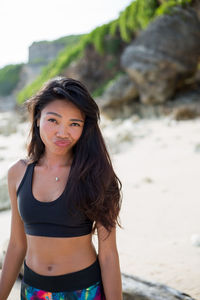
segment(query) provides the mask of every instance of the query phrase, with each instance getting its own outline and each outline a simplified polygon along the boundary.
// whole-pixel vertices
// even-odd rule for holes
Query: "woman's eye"
[[[47,120],[53,123],[55,122],[53,121],[57,122],[58,121],[52,118],[51,118]],[[72,122],[72,126],[74,124],[76,124],[76,126],[80,126],[80,124],[75,122],[73,124]]]
[[[52,121],[56,121],[56,120],[52,118],[47,120],[51,122]]]
[[[78,123],[71,123],[73,124],[77,124],[79,126],[81,125]]]

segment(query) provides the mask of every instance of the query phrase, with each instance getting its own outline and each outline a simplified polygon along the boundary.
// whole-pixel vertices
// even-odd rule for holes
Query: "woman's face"
[[[37,121],[37,126],[39,126],[39,130],[40,136],[45,146],[45,148],[56,154],[64,154],[68,152],[72,149],[79,139],[82,133],[84,125],[85,117],[83,113],[72,103],[70,101],[60,100],[55,100],[44,107],[41,112],[41,116]]]

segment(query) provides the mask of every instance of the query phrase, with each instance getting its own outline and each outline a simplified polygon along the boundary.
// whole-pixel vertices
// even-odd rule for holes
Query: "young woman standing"
[[[10,239],[0,278],[0,300],[6,300],[15,282],[24,261],[24,274],[21,286],[21,300],[49,299],[54,300],[91,299],[122,300],[122,288],[119,258],[116,242],[116,225],[121,226],[118,221],[121,204],[121,197],[120,192],[122,185],[115,173],[98,124],[99,117],[99,108],[84,85],[80,81],[64,77],[58,77],[47,82],[38,93],[29,99],[25,103],[31,118],[30,140],[27,147],[27,157],[16,162],[8,169],[8,188],[10,197],[12,213]],[[92,242],[92,235],[97,231],[98,238],[98,254]]]

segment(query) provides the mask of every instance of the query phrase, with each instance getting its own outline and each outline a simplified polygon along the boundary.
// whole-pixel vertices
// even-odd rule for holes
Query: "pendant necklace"
[[[55,178],[56,182],[59,181],[59,177],[56,176]]]
[[[56,182],[59,181],[59,177],[56,176],[55,178]]]

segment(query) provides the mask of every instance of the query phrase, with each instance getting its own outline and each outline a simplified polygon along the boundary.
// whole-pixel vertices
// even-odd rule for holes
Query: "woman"
[[[120,181],[114,172],[111,161],[98,125],[99,115],[99,108],[90,95],[86,87],[79,81],[70,78],[58,77],[47,82],[38,93],[25,102],[31,117],[30,140],[27,147],[27,157],[16,162],[8,169],[8,187],[11,203],[12,215],[10,239],[1,274],[0,289],[0,300],[6,300],[24,262],[24,274],[21,286],[21,300],[50,299],[54,300],[69,299],[95,299],[122,300],[122,289],[119,259],[116,242],[116,225],[122,227],[118,221],[121,204],[121,198],[120,191],[122,186]],[[92,242],[92,235],[97,231],[98,238],[98,255]]]

